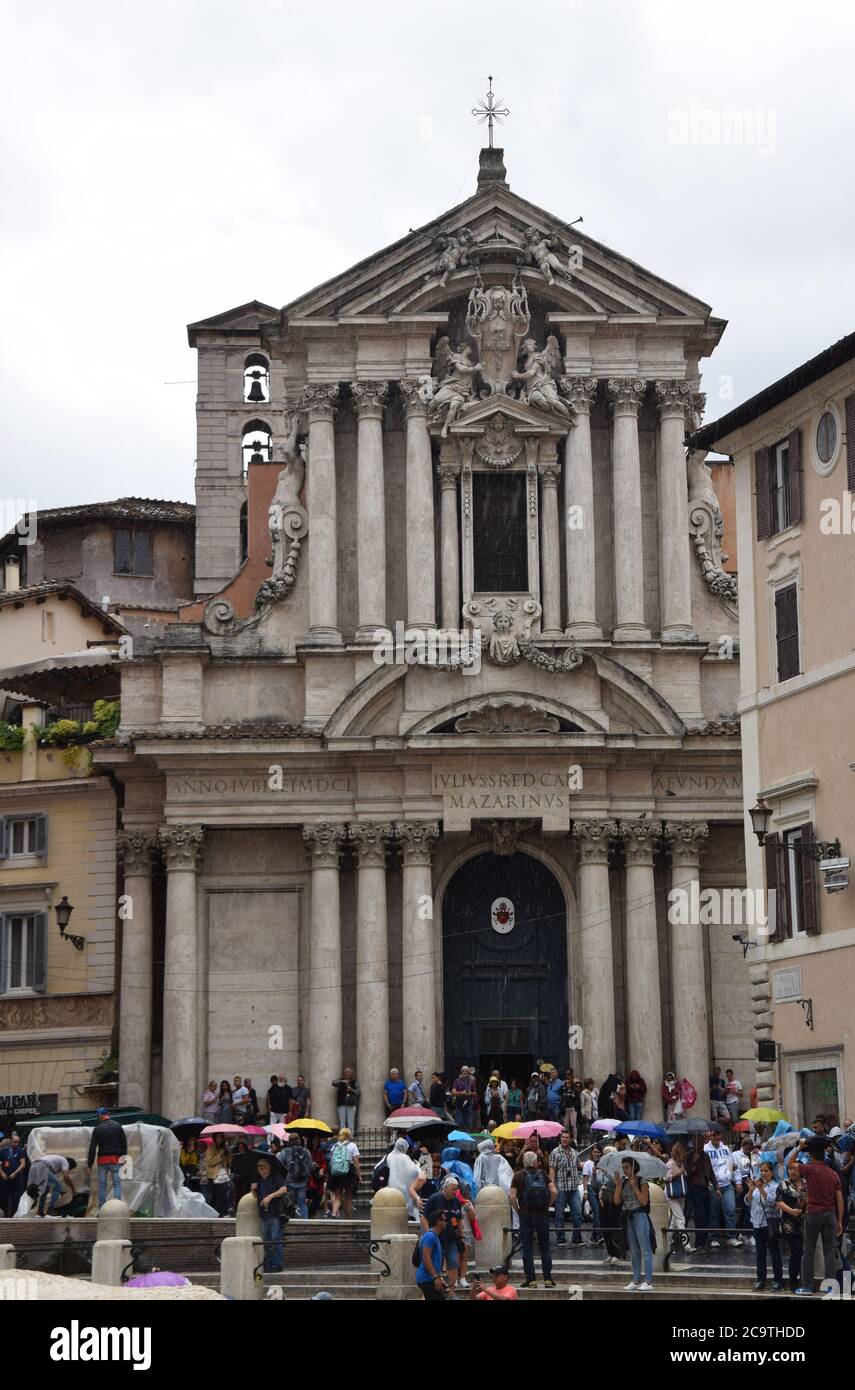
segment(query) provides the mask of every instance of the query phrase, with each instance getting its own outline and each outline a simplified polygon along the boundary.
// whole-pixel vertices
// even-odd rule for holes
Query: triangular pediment
[[[198,333],[217,333],[242,332],[257,333],[261,323],[278,317],[279,310],[261,301],[250,302],[190,324],[187,329],[190,345],[194,347]]]
[[[448,310],[474,281],[477,270],[484,277],[514,273],[518,268],[530,294],[535,288],[553,312],[584,322],[665,322],[706,323],[710,316],[710,306],[591,238],[499,184],[485,186],[465,202],[285,306],[280,315],[283,329],[333,322],[391,322]],[[564,270],[557,272],[551,285],[536,264],[523,264],[527,232],[531,227],[557,240]],[[446,275],[440,263],[443,236],[457,236],[465,231],[472,252]]]
[[[570,427],[567,421],[540,409],[536,409],[520,400],[509,396],[493,395],[467,406],[449,430],[451,436],[483,433],[488,421],[498,416],[508,420],[513,432],[528,434],[566,433]]]

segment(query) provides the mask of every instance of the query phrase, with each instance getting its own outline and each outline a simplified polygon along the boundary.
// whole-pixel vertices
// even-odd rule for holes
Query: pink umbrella
[[[274,1136],[283,1142],[290,1142],[291,1135],[287,1130],[285,1124],[280,1122],[265,1127],[265,1132]]]
[[[564,1126],[558,1122],[545,1120],[535,1120],[519,1124],[514,1132],[514,1138],[526,1139],[535,1134],[543,1138],[555,1138],[563,1132]]]
[[[252,1125],[248,1125],[244,1127],[244,1133],[252,1135],[263,1135],[267,1132],[263,1127]]]
[[[596,1120],[591,1126],[591,1130],[610,1132],[616,1128],[621,1123],[618,1119],[605,1118]]]
[[[202,1135],[227,1134],[246,1134],[245,1129],[241,1126],[233,1124],[225,1123],[221,1124],[208,1125],[201,1133]]]
[[[388,1117],[389,1119],[398,1118],[423,1118],[438,1119],[434,1111],[425,1107],[419,1106],[408,1106],[399,1108],[391,1112]]]

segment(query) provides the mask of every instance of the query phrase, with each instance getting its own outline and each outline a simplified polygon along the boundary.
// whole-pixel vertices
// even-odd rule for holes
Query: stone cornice
[[[204,831],[202,825],[171,825],[161,827],[158,833],[158,843],[162,851],[167,871],[178,870],[196,871],[204,839]]]

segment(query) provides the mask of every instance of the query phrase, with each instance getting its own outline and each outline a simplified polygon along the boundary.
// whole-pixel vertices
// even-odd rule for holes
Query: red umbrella
[[[746,1120],[740,1120],[733,1124],[731,1127],[734,1131],[745,1132],[750,1131],[750,1123]]]
[[[425,1107],[419,1106],[409,1106],[396,1109],[386,1118],[427,1118],[436,1119],[437,1117],[434,1111]]]

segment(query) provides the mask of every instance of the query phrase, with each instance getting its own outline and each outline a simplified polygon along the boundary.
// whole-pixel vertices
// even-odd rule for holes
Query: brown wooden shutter
[[[796,524],[801,521],[803,513],[803,476],[801,442],[801,431],[797,428],[788,435],[788,447],[790,524]]]
[[[818,934],[820,929],[817,906],[816,863],[809,853],[804,852],[798,855],[801,864],[801,877],[803,912],[803,930],[810,935]],[[799,827],[802,845],[806,850],[815,843],[814,827],[810,822]]]
[[[796,585],[792,584],[775,591],[775,604],[777,663],[777,681],[784,681],[800,673],[797,590]]]
[[[771,533],[770,459],[770,451],[767,446],[756,451],[754,456],[757,533],[757,539],[761,540],[769,537]]]
[[[785,900],[784,883],[779,873],[779,858],[780,838],[777,833],[767,833],[764,841],[767,894],[774,890],[776,891],[776,911],[774,928],[769,937],[770,942],[784,940],[784,914]]]
[[[847,486],[850,493],[855,493],[855,395],[851,395],[844,400],[844,424],[846,436]]]

